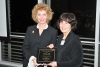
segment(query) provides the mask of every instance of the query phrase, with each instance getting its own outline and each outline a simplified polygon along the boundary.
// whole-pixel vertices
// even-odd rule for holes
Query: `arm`
[[[29,31],[30,33],[29,29],[28,27],[25,35],[24,42],[22,47],[24,59],[25,57],[28,62],[29,60],[29,59],[31,55],[29,49],[30,49],[29,46],[29,37],[30,39]]]
[[[57,29],[52,35],[52,37],[50,43],[47,47],[50,48],[54,48],[57,38],[57,33],[58,35]]]
[[[54,44],[55,46],[56,42],[58,33],[57,30],[55,30],[52,35],[52,37],[50,43],[50,44]]]

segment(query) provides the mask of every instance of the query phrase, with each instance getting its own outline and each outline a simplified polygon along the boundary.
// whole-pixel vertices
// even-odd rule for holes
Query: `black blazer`
[[[40,37],[39,35],[39,31],[36,26],[37,25],[33,25],[33,26],[28,27],[25,37],[24,42],[22,47],[24,59],[23,63],[24,67],[26,67],[28,63],[30,57],[33,56],[38,57],[36,56],[37,54],[37,47],[46,47],[51,44],[55,44],[56,42],[57,34],[57,30],[52,27],[48,25],[48,28],[44,30],[43,31]]]
[[[62,48],[60,44],[63,37],[63,35],[60,35],[59,37],[56,45],[57,49],[57,67],[80,67],[82,63],[83,57],[83,52],[82,45],[78,36],[71,31],[68,35],[63,46],[62,45]]]

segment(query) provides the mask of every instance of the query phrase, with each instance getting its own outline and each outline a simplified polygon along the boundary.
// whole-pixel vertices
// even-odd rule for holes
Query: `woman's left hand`
[[[34,64],[34,66],[38,66],[42,64],[38,64],[36,58],[32,59],[32,60]]]
[[[48,64],[49,65],[53,67],[57,67],[57,63],[58,62],[54,61]]]
[[[53,49],[51,48],[54,48],[54,44],[51,44],[46,47]]]

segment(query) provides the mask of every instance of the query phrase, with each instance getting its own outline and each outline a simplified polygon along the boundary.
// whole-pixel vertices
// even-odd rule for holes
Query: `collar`
[[[48,28],[48,24],[45,25],[47,26],[43,29],[47,29]],[[37,28],[39,28],[39,25],[37,23]]]

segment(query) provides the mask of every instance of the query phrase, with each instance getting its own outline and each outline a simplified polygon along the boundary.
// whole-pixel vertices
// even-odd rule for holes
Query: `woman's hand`
[[[54,48],[54,44],[51,44],[46,47],[53,49],[51,48]]]
[[[36,58],[33,59],[34,66],[38,66],[42,64],[38,64]]]
[[[48,64],[49,65],[53,67],[57,67],[57,63],[58,62],[54,61]]]

